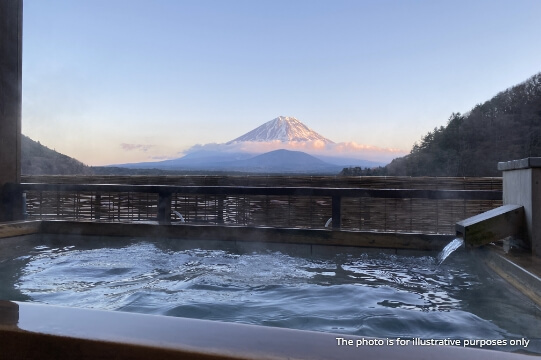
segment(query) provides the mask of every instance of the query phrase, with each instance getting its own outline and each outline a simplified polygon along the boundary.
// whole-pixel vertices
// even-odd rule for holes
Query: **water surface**
[[[479,260],[466,252],[455,252],[440,266],[435,253],[428,253],[424,256],[402,256],[380,253],[333,253],[305,258],[283,251],[260,250],[243,252],[224,245],[219,249],[192,248],[186,249],[171,241],[161,241],[126,239],[121,241],[42,241],[26,249],[26,253],[0,261],[0,273],[11,274],[6,289],[0,291],[18,300],[77,307],[136,312],[312,330],[364,336],[393,337],[504,339],[525,337],[534,340],[527,350],[536,351],[535,339],[541,338],[540,311],[534,304],[511,288],[501,279],[487,271]]]

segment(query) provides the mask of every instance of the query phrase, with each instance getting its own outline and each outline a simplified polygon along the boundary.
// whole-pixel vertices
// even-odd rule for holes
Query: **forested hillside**
[[[385,167],[374,169],[343,169],[342,175],[435,176],[501,176],[501,172],[497,171],[497,162],[523,158],[541,156],[541,72],[520,84],[501,92],[485,103],[476,105],[468,114],[453,113],[448,120],[447,124],[426,134],[413,147],[410,154],[394,160]]]
[[[21,157],[22,175],[77,175],[82,174],[87,175],[91,174],[90,168],[82,163],[68,156],[59,153],[46,147],[24,135],[21,135]]]

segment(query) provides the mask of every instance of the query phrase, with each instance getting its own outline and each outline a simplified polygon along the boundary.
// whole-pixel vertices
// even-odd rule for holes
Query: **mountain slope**
[[[475,106],[468,114],[453,113],[449,119],[447,125],[436,128],[424,136],[413,147],[409,155],[395,159],[384,168],[368,171],[345,171],[349,174],[405,176],[501,176],[501,172],[497,170],[497,162],[541,156],[541,72],[519,84],[499,93],[491,99]]]
[[[21,135],[21,171],[23,175],[88,175],[92,172],[90,168],[79,161],[68,156],[59,153],[46,147],[24,135]]]
[[[156,169],[172,171],[186,170],[193,171],[231,171],[254,172],[297,172],[306,173],[312,171],[316,172],[337,173],[342,167],[326,163],[317,158],[300,151],[277,150],[262,154],[258,157],[259,153],[251,153],[241,149],[243,142],[268,142],[279,141],[284,143],[293,142],[300,142],[321,141],[332,145],[333,142],[312,130],[295,118],[280,116],[225,144],[216,144],[213,150],[200,150],[189,153],[181,158],[156,162],[148,162],[113,165],[118,167],[134,169]],[[225,151],[216,150],[217,147]]]
[[[295,118],[280,116],[225,144],[218,144],[200,145],[183,157],[164,161],[112,165],[120,168],[137,169],[156,169],[168,171],[198,171],[225,172],[229,171],[252,172],[267,172],[332,173],[336,174],[345,166],[365,166],[374,167],[383,163],[330,155],[314,156],[298,151],[276,150],[260,154],[268,148],[288,148],[290,144],[294,149],[298,147],[312,149],[316,147],[321,150],[321,143],[326,144],[325,148],[334,146],[332,141],[312,130]],[[313,145],[313,141],[320,142]]]
[[[256,173],[260,172],[271,173],[338,173],[342,167],[337,165],[327,163],[315,157],[300,151],[292,151],[281,149],[258,155],[250,155],[245,153],[239,154],[225,154],[207,157],[202,154],[192,157],[188,156],[179,159],[157,162],[140,163],[117,165],[119,167],[130,169],[151,169],[173,171],[214,171],[223,172],[232,171],[237,172]]]
[[[227,143],[228,144],[246,141],[254,141],[258,142],[279,140],[283,142],[294,141],[308,141],[319,140],[328,143],[333,143],[332,141],[312,130],[294,117],[288,117],[280,116],[267,122],[253,130]]]
[[[253,157],[256,154],[246,153],[231,153],[215,151],[199,151],[190,153],[180,158],[154,162],[129,163],[127,164],[111,165],[125,168],[140,169],[151,169],[174,170],[184,169],[195,170],[222,168],[224,163],[228,163]]]
[[[339,171],[340,167],[325,162],[315,157],[300,151],[292,151],[283,149],[279,149],[262,154],[249,159],[236,161],[228,164],[224,164],[228,169],[232,169],[238,171],[261,172],[284,173],[335,173]]]

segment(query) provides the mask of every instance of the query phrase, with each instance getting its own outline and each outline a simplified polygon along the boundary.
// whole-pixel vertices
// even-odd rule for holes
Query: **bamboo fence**
[[[187,175],[183,176],[22,176],[22,183],[75,184],[120,184],[143,185],[288,187],[363,188],[380,189],[474,190],[502,190],[502,178],[444,178],[422,177],[354,177],[310,176],[211,176]],[[174,193],[171,200],[172,220],[178,224],[182,220],[189,223],[307,228],[324,228],[332,214],[330,197],[257,195],[215,195]],[[345,230],[455,234],[454,225],[458,221],[500,206],[502,200],[450,200],[446,199],[347,197],[341,200],[341,228]],[[83,192],[27,191],[26,196],[26,211],[28,219],[59,219],[85,221],[106,221],[121,222],[156,221],[158,209],[158,193],[115,192],[109,193]]]

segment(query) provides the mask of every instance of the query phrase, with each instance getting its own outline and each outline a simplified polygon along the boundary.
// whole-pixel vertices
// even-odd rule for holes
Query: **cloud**
[[[133,144],[121,143],[120,145],[123,150],[128,151],[132,151],[136,150],[145,152],[154,147],[154,145],[140,144]]]
[[[169,160],[176,157],[168,155],[158,155],[156,156],[150,156],[149,159],[154,160]]]
[[[383,162],[389,162],[394,158],[406,155],[409,152],[401,149],[387,148],[383,148],[371,145],[358,144],[354,142],[332,143],[326,143],[320,140],[308,141],[296,141],[284,142],[277,140],[272,141],[260,142],[239,142],[224,144],[211,143],[202,145],[202,144],[195,145],[183,152],[184,155],[200,151],[223,152],[231,153],[242,152],[258,154],[280,149],[284,149],[298,151],[302,151],[314,155],[343,157],[357,159],[369,160]]]

